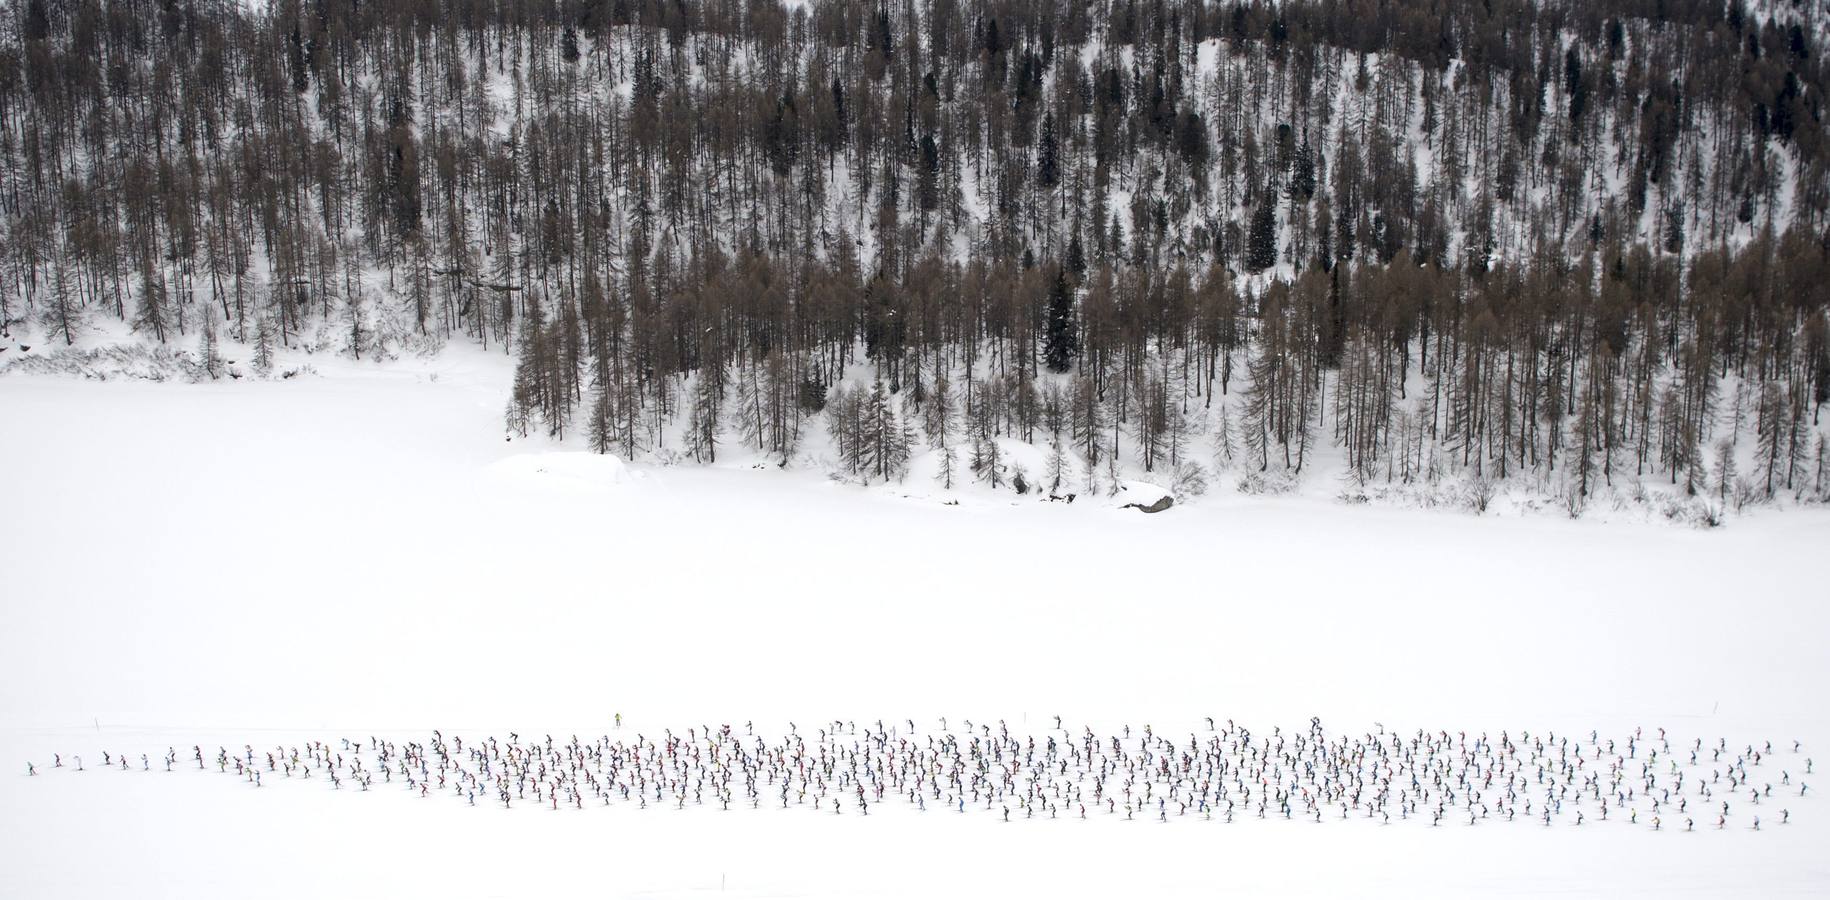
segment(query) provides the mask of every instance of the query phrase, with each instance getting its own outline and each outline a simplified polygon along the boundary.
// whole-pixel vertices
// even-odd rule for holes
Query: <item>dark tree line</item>
[[[1321,449],[1341,453],[1358,481],[1529,476],[1585,497],[1598,485],[1657,476],[1695,492],[1825,495],[1821,409],[1830,398],[1830,199],[1820,15],[1809,4],[1610,0],[1581,4],[1393,2],[1199,3],[1026,0],[829,0],[790,7],[769,0],[281,1],[262,11],[219,0],[22,0],[0,14],[0,321],[69,344],[100,319],[124,321],[151,342],[236,340],[263,366],[282,347],[386,355],[462,337],[518,355],[507,424],[513,433],[585,434],[594,448],[632,455],[667,447],[706,460],[734,443],[789,460],[817,414],[850,472],[896,478],[919,446],[970,446],[974,470],[1000,480],[998,437],[1049,445],[1054,478],[1114,476],[1121,461],[1188,474],[1192,464],[1300,472]]]

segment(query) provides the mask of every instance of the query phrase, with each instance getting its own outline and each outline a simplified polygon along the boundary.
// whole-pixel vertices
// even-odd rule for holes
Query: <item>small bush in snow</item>
[[[1252,472],[1242,475],[1235,487],[1240,493],[1250,495],[1278,495],[1290,492],[1295,486],[1294,478],[1286,471],[1266,471],[1264,472]]]
[[[1685,519],[1694,527],[1701,528],[1712,528],[1719,527],[1722,523],[1723,510],[1721,506],[1708,500],[1699,500],[1687,506]]]
[[[1184,461],[1175,467],[1174,476],[1171,486],[1171,493],[1180,501],[1186,501],[1190,498],[1204,494],[1208,488],[1207,472],[1200,464],[1190,461]]]
[[[1729,498],[1734,510],[1738,513],[1744,510],[1746,506],[1758,502],[1761,496],[1761,489],[1749,478],[1737,478],[1734,483],[1733,488],[1729,493]]]
[[[1586,500],[1581,491],[1573,486],[1566,486],[1561,493],[1562,507],[1569,518],[1574,519],[1580,518],[1586,505]]]
[[[1467,499],[1470,507],[1477,513],[1484,514],[1497,494],[1498,489],[1496,482],[1484,476],[1477,476],[1470,480],[1467,489]]]

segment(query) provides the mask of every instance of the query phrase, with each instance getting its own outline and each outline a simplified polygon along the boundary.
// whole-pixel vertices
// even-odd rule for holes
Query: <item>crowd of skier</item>
[[[1792,807],[1808,799],[1813,763],[1801,746],[1672,739],[1663,728],[1610,737],[1597,734],[1368,731],[1331,736],[1317,719],[1301,730],[1256,732],[1234,722],[1204,719],[1205,729],[1172,736],[1146,725],[1102,734],[1061,724],[1042,734],[1013,734],[1005,723],[936,720],[937,729],[918,729],[915,721],[829,721],[766,739],[748,723],[625,735],[619,714],[611,737],[495,736],[472,740],[434,730],[425,742],[343,737],[266,747],[168,748],[158,760],[106,750],[99,754],[102,770],[215,770],[259,787],[279,781],[307,781],[349,791],[396,789],[483,806],[582,810],[588,807],[771,809],[868,816],[893,803],[919,811],[998,816],[1002,821],[1105,818],[1129,821],[1360,820],[1472,826],[1495,822],[1580,826],[1614,823],[1665,831],[1789,825]],[[48,770],[91,772],[96,757],[54,755]],[[30,761],[27,775],[49,774],[47,768]]]

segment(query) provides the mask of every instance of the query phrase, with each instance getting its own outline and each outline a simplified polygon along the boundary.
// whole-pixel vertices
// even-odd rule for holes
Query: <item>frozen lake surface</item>
[[[0,381],[4,625],[0,638],[0,895],[8,897],[522,897],[548,891],[598,896],[1211,896],[1218,891],[1311,896],[1822,896],[1830,892],[1830,813],[1812,796],[1763,803],[1758,833],[1739,806],[1723,831],[1699,814],[1697,834],[1610,822],[1595,827],[1333,820],[1011,821],[883,804],[867,818],[797,809],[475,807],[403,788],[337,792],[321,780],[252,786],[192,763],[190,746],[259,747],[342,737],[426,742],[431,734],[588,736],[646,733],[749,721],[769,735],[827,720],[1007,723],[1013,734],[1150,725],[1172,738],[1205,731],[1205,716],[1297,732],[1318,716],[1334,733],[1399,730],[1625,735],[1665,727],[1676,744],[1775,745],[1752,779],[1776,784],[1830,744],[1825,570],[1830,518],[1820,511],[1763,512],[1715,529],[1341,506],[1322,497],[1214,497],[1150,517],[1102,503],[1015,503],[970,493],[959,504],[831,484],[808,472],[634,465],[500,436],[501,373],[454,353],[433,366],[271,383],[203,386],[13,378]],[[48,770],[53,753],[82,755],[91,771]],[[94,769],[104,751],[133,757],[131,771]],[[168,745],[190,768],[156,771]]]

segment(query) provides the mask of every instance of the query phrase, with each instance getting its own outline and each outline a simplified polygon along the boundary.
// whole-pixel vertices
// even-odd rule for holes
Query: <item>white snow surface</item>
[[[1344,505],[1323,497],[1218,495],[1153,516],[1116,508],[1136,496],[1047,504],[979,490],[860,488],[747,460],[706,468],[633,464],[501,435],[507,368],[500,357],[455,347],[434,358],[386,365],[327,364],[324,373],[275,382],[190,384],[9,376],[0,385],[0,898],[704,896],[768,897],[1485,896],[1824,896],[1830,892],[1830,810],[1814,797],[1778,799],[1777,770],[1830,762],[1825,564],[1830,515],[1812,508],[1743,516],[1716,530]],[[379,736],[648,733],[751,720],[776,735],[792,720],[1005,719],[1013,733],[1045,734],[1058,713],[1074,728],[1149,724],[1169,736],[1202,730],[1205,715],[1290,731],[1319,715],[1330,730],[1646,732],[1776,748],[1757,778],[1776,782],[1764,830],[1630,826],[1338,821],[1013,821],[883,804],[867,818],[790,810],[477,808],[396,788],[337,792],[320,781],[250,785],[211,770],[158,772],[163,751]],[[93,769],[103,751],[153,756],[154,772]],[[91,771],[51,770],[51,754],[84,755]]]
[[[625,483],[630,476],[627,467],[615,456],[576,451],[549,451],[512,455],[491,464],[490,468],[499,478],[534,489],[538,486],[562,492],[612,490]]]

